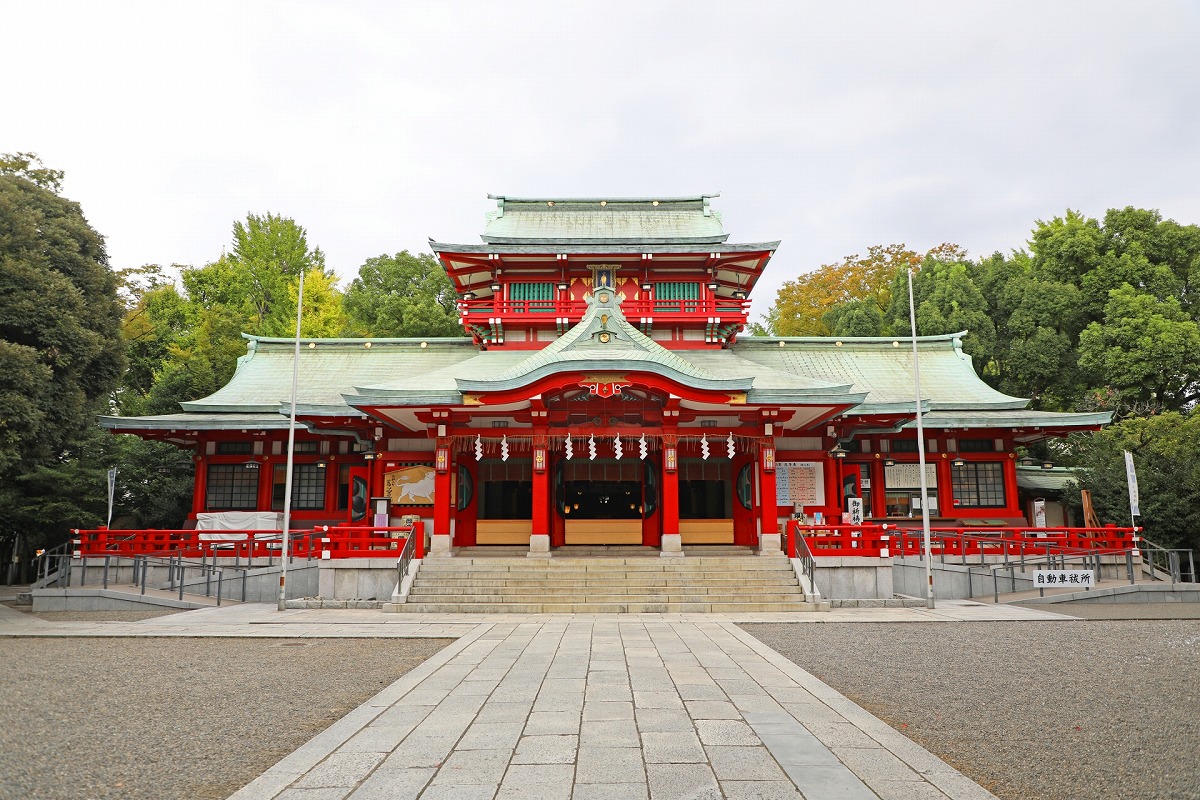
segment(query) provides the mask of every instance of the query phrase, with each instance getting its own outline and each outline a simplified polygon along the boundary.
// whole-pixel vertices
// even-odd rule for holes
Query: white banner
[[[113,467],[108,469],[107,474],[108,508],[106,527],[111,526],[115,491],[116,479],[118,472],[118,468]]]
[[[1132,453],[1126,450],[1124,453],[1126,468],[1131,514],[1133,516],[1140,516],[1139,499],[1139,492],[1136,473]]]

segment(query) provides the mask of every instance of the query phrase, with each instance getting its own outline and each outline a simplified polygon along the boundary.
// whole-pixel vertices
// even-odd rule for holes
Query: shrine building
[[[470,546],[521,545],[538,554],[573,545],[636,545],[676,555],[697,544],[779,551],[782,523],[796,513],[833,523],[852,513],[905,526],[921,518],[912,339],[745,337],[752,291],[780,242],[731,243],[709,196],[649,199],[529,199],[497,196],[479,244],[430,243],[458,293],[463,337],[417,339],[300,339],[291,526],[369,522],[371,503],[387,505],[391,519],[417,515],[431,534],[431,556]],[[930,513],[936,524],[1028,525],[1019,494],[1015,447],[1107,423],[1110,415],[1037,412],[984,384],[962,349],[963,333],[917,338]],[[200,516],[274,515],[283,511],[294,340],[247,336],[248,348],[227,386],[168,415],[101,418],[106,429],[171,443],[192,454],[196,471],[190,525]]]

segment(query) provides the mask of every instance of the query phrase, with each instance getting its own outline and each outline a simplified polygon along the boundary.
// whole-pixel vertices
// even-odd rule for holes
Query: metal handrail
[[[786,528],[787,545],[786,550],[789,559],[799,560],[801,567],[801,572],[809,580],[809,586],[813,591],[817,591],[815,576],[815,557],[804,536],[798,534],[795,526],[789,524]]]
[[[1172,587],[1177,583],[1197,583],[1197,578],[1193,550],[1184,548],[1166,548],[1143,537],[1140,540],[1142,544],[1141,553],[1143,565],[1148,566],[1151,580],[1164,580],[1157,574],[1161,569],[1156,564],[1161,557],[1164,563],[1161,570],[1169,575]],[[1184,580],[1181,568],[1181,556],[1186,553],[1188,564],[1187,580]]]
[[[993,602],[999,603],[999,589],[1000,573],[1007,570],[1010,583],[1009,591],[1016,592],[1018,563],[1021,574],[1040,567],[1047,569],[1066,570],[1074,561],[1084,569],[1093,572],[1097,583],[1102,579],[1101,558],[1105,555],[1115,555],[1104,551],[1084,551],[1072,554],[1054,553],[1045,554],[1042,558],[1017,561],[1006,560],[989,565],[980,562],[981,575],[991,574],[993,581]],[[1133,550],[1125,550],[1127,579],[1131,585],[1135,583],[1133,564]],[[974,588],[973,579],[976,565],[967,564],[967,589],[968,599],[974,599]],[[1040,594],[1044,597],[1044,587],[1037,587],[1042,590]],[[1085,587],[1089,592],[1091,587]]]
[[[406,538],[397,561],[397,574],[398,576],[397,585],[398,590],[402,585],[414,559],[416,538],[415,536],[411,535]]]
[[[205,581],[204,597],[212,597],[212,581],[215,576],[217,606],[221,605],[223,594],[224,571],[232,570],[240,574],[240,602],[245,602],[246,594],[246,578],[250,568],[201,563],[197,564],[186,559],[181,555],[168,558],[161,558],[145,555],[131,556],[133,567],[133,586],[140,586],[141,594],[145,596],[148,568],[152,564],[168,567],[168,589],[178,592],[178,599],[182,600],[185,593],[200,596],[201,592],[187,590],[186,573],[188,569],[200,571]],[[105,556],[105,588],[107,588],[108,570],[108,561],[110,557]],[[86,572],[86,558],[84,564],[82,575]]]

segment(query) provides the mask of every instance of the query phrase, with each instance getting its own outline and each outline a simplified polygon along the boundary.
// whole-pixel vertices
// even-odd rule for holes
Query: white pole
[[[282,533],[281,571],[279,584],[278,611],[284,611],[286,607],[286,581],[288,557],[290,550],[290,521],[292,492],[298,376],[304,279],[304,271],[302,267],[300,274],[297,305],[296,330],[291,391],[289,429],[285,479],[284,510]]]
[[[909,268],[907,272],[911,330],[912,338],[914,378],[916,398],[916,416],[922,516],[923,540],[927,580],[927,608],[931,609],[935,608],[931,553],[931,539],[924,439],[923,430],[920,380],[912,276],[915,269]]]

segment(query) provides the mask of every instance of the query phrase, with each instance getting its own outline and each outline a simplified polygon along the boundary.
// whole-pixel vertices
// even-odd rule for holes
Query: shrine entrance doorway
[[[555,509],[552,538],[553,545],[657,545],[658,479],[654,460],[602,458],[593,459],[577,458],[571,460],[559,459],[555,467],[554,489]]]

